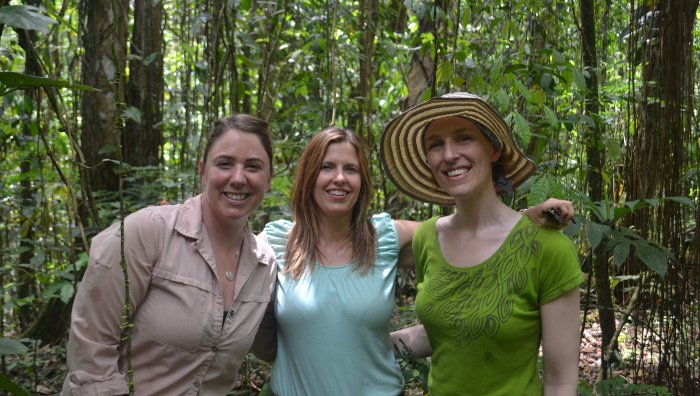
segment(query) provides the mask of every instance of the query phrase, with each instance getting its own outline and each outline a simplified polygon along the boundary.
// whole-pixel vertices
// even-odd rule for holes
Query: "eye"
[[[333,169],[333,166],[331,164],[327,163],[323,163],[322,165],[321,163],[321,170],[329,170]]]
[[[261,163],[257,162],[246,163],[246,169],[250,171],[260,171],[263,169],[263,165]]]
[[[224,169],[228,169],[232,167],[232,165],[230,161],[226,160],[220,160],[215,163],[215,166],[218,168]]]
[[[349,173],[358,173],[359,171],[359,167],[354,165],[350,165],[345,167],[345,171]]]
[[[461,134],[457,136],[456,136],[455,140],[459,143],[462,143],[467,142],[473,140],[472,136],[470,135],[465,134]]]
[[[427,142],[427,149],[430,150],[436,149],[441,147],[443,146],[443,142],[440,140],[432,140]]]

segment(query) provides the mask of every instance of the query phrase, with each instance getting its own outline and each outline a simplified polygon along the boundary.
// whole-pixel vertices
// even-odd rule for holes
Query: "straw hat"
[[[426,125],[435,119],[452,116],[461,116],[478,123],[490,130],[500,143],[502,152],[499,162],[505,170],[505,176],[515,187],[526,180],[536,169],[535,164],[524,155],[514,142],[510,129],[500,115],[491,106],[478,96],[463,92],[455,92],[431,99],[409,109],[395,118],[385,127],[381,140],[381,154],[382,162],[390,177],[399,190],[416,199],[441,205],[454,205],[454,199],[437,184],[426,162],[426,149],[424,145],[424,133]]]

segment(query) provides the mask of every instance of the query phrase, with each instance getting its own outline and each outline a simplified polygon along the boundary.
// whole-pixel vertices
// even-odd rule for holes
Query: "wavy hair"
[[[374,265],[376,242],[376,232],[370,221],[368,213],[371,196],[371,180],[365,145],[359,136],[349,129],[337,127],[330,127],[319,132],[310,140],[299,160],[291,196],[291,208],[296,221],[290,231],[285,254],[286,260],[285,271],[291,274],[294,279],[299,279],[305,270],[308,259],[309,264],[309,272],[313,271],[315,261],[318,256],[317,244],[319,239],[318,229],[319,221],[319,208],[313,196],[316,182],[324,158],[331,144],[347,142],[355,147],[358,158],[361,187],[357,201],[352,209],[351,236],[354,270],[365,275]]]

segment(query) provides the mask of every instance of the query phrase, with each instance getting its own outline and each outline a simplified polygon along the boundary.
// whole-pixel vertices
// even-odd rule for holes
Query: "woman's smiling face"
[[[203,201],[207,209],[218,219],[243,219],[247,221],[248,216],[259,206],[270,186],[270,160],[259,138],[254,134],[234,129],[230,129],[220,136],[212,146],[207,156],[207,163],[200,162],[199,171],[203,189]]]
[[[492,165],[500,158],[500,153],[474,123],[463,117],[451,116],[432,121],[426,128],[424,136],[427,163],[440,187],[453,197],[457,198],[483,188],[493,188],[492,173]]]
[[[315,184],[313,198],[319,209],[321,214],[334,217],[339,216],[352,216],[353,209],[358,200],[362,184],[360,173],[360,166],[356,148],[350,143],[346,141],[330,144],[323,159]]]

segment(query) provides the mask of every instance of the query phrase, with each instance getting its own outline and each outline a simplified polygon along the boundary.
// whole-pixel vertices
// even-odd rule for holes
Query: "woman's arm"
[[[70,333],[67,349],[67,364],[69,371],[64,384],[63,395],[80,394],[128,394],[126,373],[121,371],[118,364],[120,356],[119,347],[121,340],[124,311],[124,278],[121,263],[121,239],[119,233],[119,224],[115,224],[93,238],[89,256],[89,263],[75,297],[71,317]],[[146,293],[150,280],[151,269],[158,256],[157,230],[149,214],[144,212],[140,212],[125,219],[125,239],[124,252],[127,264],[130,286],[131,314],[135,312]]]
[[[522,213],[527,216],[537,224],[554,228],[560,228],[565,226],[573,218],[574,212],[572,201],[550,198],[539,204],[529,208]],[[549,217],[547,216],[546,212],[554,208],[559,214],[562,223],[555,222]]]
[[[411,244],[414,234],[420,223],[415,221],[401,220],[394,220],[397,230],[399,238],[399,260],[398,264],[399,268],[410,269],[415,268]]]
[[[542,344],[544,363],[544,396],[575,396],[577,387],[580,338],[580,299],[578,286],[553,301],[541,306],[542,336]]]
[[[397,357],[411,357],[424,358],[432,355],[432,348],[423,325],[416,325],[414,326],[391,332],[390,335]]]

